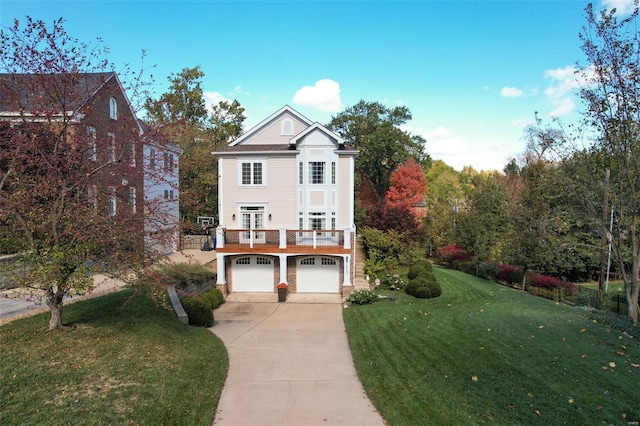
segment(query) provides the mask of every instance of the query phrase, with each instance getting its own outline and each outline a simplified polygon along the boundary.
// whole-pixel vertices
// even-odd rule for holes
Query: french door
[[[258,206],[243,206],[241,209],[242,228],[247,231],[241,232],[241,243],[248,244],[251,240],[251,233],[254,233],[253,238],[253,243],[264,244],[265,242],[265,232],[255,232],[257,230],[264,230],[264,207]]]

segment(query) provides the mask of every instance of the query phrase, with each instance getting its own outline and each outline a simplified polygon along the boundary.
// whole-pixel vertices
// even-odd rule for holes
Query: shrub
[[[427,271],[426,270],[423,265],[413,265],[415,266],[411,266],[408,272],[407,276],[409,280],[415,279],[416,277],[425,275]]]
[[[402,290],[406,287],[406,283],[401,279],[399,275],[395,274],[393,275],[387,274],[385,278],[382,281],[383,285],[390,290]]]
[[[480,262],[477,267],[477,276],[484,279],[491,280],[495,280],[499,277],[500,270],[499,266],[495,263],[491,262]]]
[[[212,288],[201,295],[197,297],[206,303],[212,310],[217,309],[220,305],[224,303],[224,297],[221,291],[216,288]]]
[[[522,269],[516,266],[499,264],[498,267],[499,268],[498,279],[510,285],[522,283],[523,277],[523,273]]]
[[[439,297],[442,293],[442,289],[440,285],[437,280],[429,280],[429,284],[428,288],[430,292],[430,297],[432,298]]]
[[[419,276],[415,278],[411,280],[410,280],[405,289],[405,292],[410,295],[415,296],[415,293],[418,288],[423,287],[428,287],[428,282],[429,282],[428,278],[427,278],[423,276]]]
[[[527,285],[531,287],[536,287],[542,289],[555,291],[555,298],[560,300],[564,299],[564,296],[570,296],[574,294],[576,290],[573,283],[564,281],[555,277],[533,273],[527,276]]]
[[[427,287],[419,287],[415,290],[414,295],[414,297],[419,298],[430,298],[431,296],[431,292],[429,288]]]
[[[362,305],[374,303],[378,298],[377,294],[373,291],[368,289],[360,289],[362,290],[357,290],[352,293],[346,300],[349,304],[353,304]]]
[[[211,327],[214,322],[214,318],[213,311],[207,303],[201,299],[186,296],[181,299],[181,303],[188,316],[189,325]]]
[[[441,247],[437,249],[436,254],[437,259],[442,262],[451,264],[454,261],[467,261],[471,259],[472,255],[462,248],[454,244],[449,245]]]
[[[208,283],[214,281],[216,274],[205,266],[200,264],[194,264],[181,263],[174,265],[163,265],[156,270],[157,278],[166,285],[173,285],[178,289],[184,289],[191,285],[198,285]]]

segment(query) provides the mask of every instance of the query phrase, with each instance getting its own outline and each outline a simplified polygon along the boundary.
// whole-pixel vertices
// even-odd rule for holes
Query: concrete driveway
[[[229,353],[230,366],[213,425],[221,426],[288,425],[385,425],[366,395],[356,374],[348,344],[342,316],[342,303],[315,304],[311,303],[257,303],[227,302],[215,311],[215,323],[211,330],[222,339]]]

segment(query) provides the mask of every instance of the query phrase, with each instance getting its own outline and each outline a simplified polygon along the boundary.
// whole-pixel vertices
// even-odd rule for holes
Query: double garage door
[[[307,256],[296,259],[296,280],[298,293],[339,293],[339,262],[333,258],[322,256]],[[234,292],[274,292],[274,262],[272,258],[261,256],[252,255],[238,257],[232,260],[232,283]]]

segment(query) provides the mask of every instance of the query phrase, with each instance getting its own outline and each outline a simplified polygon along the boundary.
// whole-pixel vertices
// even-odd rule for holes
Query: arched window
[[[281,123],[281,135],[288,135],[290,136],[294,134],[294,125],[292,120],[288,118],[285,118]]]
[[[115,98],[111,96],[109,105],[110,107],[110,118],[116,120],[117,120],[118,116],[117,106],[117,102]]]

